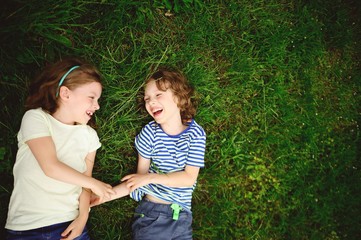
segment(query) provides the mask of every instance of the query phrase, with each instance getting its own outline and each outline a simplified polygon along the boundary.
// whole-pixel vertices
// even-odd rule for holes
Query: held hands
[[[111,185],[105,183],[93,178],[94,184],[93,182],[93,186],[91,189],[94,194],[98,197],[100,202],[103,202],[107,200],[110,200],[112,194],[115,194],[115,191],[113,190]]]
[[[128,187],[126,186],[126,182],[123,182],[113,187],[113,190],[115,194],[111,194],[110,198],[106,198],[100,199],[97,195],[93,194],[90,197],[90,207],[91,207],[116,199],[121,198],[125,196],[129,195],[130,191]]]
[[[101,204],[105,202],[106,201],[100,201],[100,199],[97,195],[96,196],[93,192],[90,197],[90,207],[93,207]]]
[[[90,197],[90,207],[93,207],[112,200],[123,197],[124,196],[129,195],[129,193],[140,187],[150,184],[155,174],[151,174],[147,173],[145,174],[131,174],[126,176],[121,179],[122,183],[121,183],[113,188],[113,192],[108,196],[110,197],[105,197],[101,198],[96,192],[92,193]]]

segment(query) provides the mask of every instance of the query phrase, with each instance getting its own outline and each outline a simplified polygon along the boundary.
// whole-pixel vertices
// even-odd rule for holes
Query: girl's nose
[[[100,106],[98,102],[96,101],[94,105],[95,109],[98,110],[100,109]]]

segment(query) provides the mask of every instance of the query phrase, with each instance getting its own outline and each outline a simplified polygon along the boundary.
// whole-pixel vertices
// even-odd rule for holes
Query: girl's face
[[[155,81],[151,81],[146,85],[145,90],[144,99],[147,112],[151,115],[158,124],[164,125],[168,125],[177,124],[181,121],[180,110],[177,105],[177,100],[173,93],[171,89],[167,88],[167,90],[165,91],[158,89]]]
[[[85,84],[78,87],[69,91],[68,100],[69,98],[69,106],[70,106],[68,110],[71,114],[71,116],[76,123],[86,124],[91,118],[95,111],[97,111],[100,107],[98,101],[101,95],[102,91],[102,87],[100,83],[96,82]]]

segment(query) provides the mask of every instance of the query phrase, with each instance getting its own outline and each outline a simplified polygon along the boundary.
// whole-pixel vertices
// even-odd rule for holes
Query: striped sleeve
[[[150,123],[143,127],[143,128],[140,133],[136,136],[135,141],[135,145],[138,152],[141,156],[147,159],[150,159],[151,157],[152,152],[153,148],[153,144],[154,140],[153,141],[154,136],[152,127],[152,123]]]
[[[191,140],[190,148],[188,154],[187,165],[199,167],[204,167],[205,146],[206,144],[206,136],[204,135]]]

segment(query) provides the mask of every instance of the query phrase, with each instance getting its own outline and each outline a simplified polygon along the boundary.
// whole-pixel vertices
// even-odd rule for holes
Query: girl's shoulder
[[[46,120],[51,115],[46,112],[41,109],[43,108],[38,108],[34,109],[30,109],[25,112],[23,116],[23,120],[32,119],[42,119]]]
[[[44,115],[49,113],[46,113],[45,110],[44,112],[42,108],[36,108],[34,109],[30,109],[25,112],[26,115]]]

